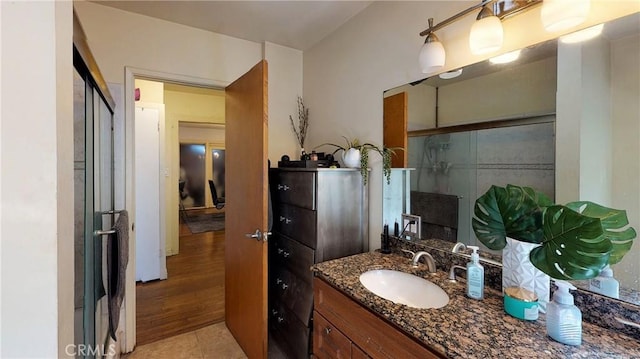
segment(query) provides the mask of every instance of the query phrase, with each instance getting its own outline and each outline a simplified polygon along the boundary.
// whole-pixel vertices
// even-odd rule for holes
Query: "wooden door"
[[[383,107],[383,142],[385,147],[400,147],[405,150],[397,150],[395,154],[392,158],[392,168],[407,168],[407,92],[400,93],[384,98]]]
[[[249,358],[267,358],[267,243],[261,238],[256,240],[245,235],[267,230],[267,195],[268,191],[267,158],[267,62],[263,60],[245,74],[226,88],[226,173],[225,238],[225,315],[228,328]]]

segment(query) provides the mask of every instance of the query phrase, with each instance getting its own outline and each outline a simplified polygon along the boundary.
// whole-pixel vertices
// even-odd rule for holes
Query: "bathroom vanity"
[[[410,259],[398,254],[385,255],[374,252],[370,252],[317,264],[313,267],[315,299],[316,303],[314,315],[314,354],[320,358],[335,358],[339,352],[346,357],[357,357],[363,353],[372,358],[546,358],[640,358],[640,342],[621,333],[583,321],[583,340],[581,346],[569,346],[554,341],[546,335],[544,314],[536,321],[523,321],[510,316],[504,312],[501,292],[485,287],[485,300],[479,301],[465,297],[465,285],[464,281],[450,282],[441,267],[436,274],[429,275],[425,263],[414,269],[409,264]],[[391,269],[409,273],[425,278],[441,287],[450,297],[449,303],[441,309],[415,309],[383,299],[368,291],[359,281],[359,276],[367,270]]]

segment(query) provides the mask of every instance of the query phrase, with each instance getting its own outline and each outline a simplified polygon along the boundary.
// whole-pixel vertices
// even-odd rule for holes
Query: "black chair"
[[[218,197],[216,189],[213,180],[208,180],[209,186],[211,191],[213,203],[216,209],[220,210],[220,209],[224,208],[225,202],[225,201],[224,197]]]

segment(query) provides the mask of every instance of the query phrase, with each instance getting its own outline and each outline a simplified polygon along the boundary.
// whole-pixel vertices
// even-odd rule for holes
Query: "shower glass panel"
[[[212,179],[215,185],[218,196],[224,198],[225,196],[225,149],[211,149],[212,169]]]
[[[185,185],[181,195],[183,199],[182,202],[186,208],[196,208],[205,206],[205,189],[209,186],[205,186],[206,180],[206,171],[205,166],[206,144],[190,144],[180,143],[180,176],[179,181]]]
[[[82,343],[84,335],[83,330],[84,286],[84,261],[85,199],[85,173],[86,169],[85,152],[85,81],[78,72],[74,69],[74,89],[73,93],[74,105],[74,270],[75,274],[74,289],[74,341],[76,345]]]
[[[74,62],[74,235],[74,268],[75,272],[74,299],[74,341],[76,345],[76,357],[83,358],[102,357],[106,354],[113,353],[113,345],[108,336],[108,309],[105,285],[107,277],[106,258],[106,247],[107,237],[93,234],[97,230],[111,229],[113,222],[113,215],[102,215],[106,211],[112,211],[114,202],[113,183],[113,114],[97,87],[91,74],[85,65],[77,57]]]
[[[411,191],[446,194],[458,196],[458,225],[457,240],[466,244],[479,245],[470,225],[476,199],[484,193],[493,185],[503,186],[510,184],[532,187],[553,199],[555,195],[555,122],[550,121],[533,124],[412,137],[408,138],[408,166],[417,169],[411,175]]]

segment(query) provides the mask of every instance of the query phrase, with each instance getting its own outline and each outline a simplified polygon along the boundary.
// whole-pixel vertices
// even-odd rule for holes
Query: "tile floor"
[[[158,341],[137,347],[133,352],[123,356],[122,359],[142,359],[153,358],[161,359],[165,358],[170,359],[236,359],[247,358],[227,328],[224,321],[204,328]]]

